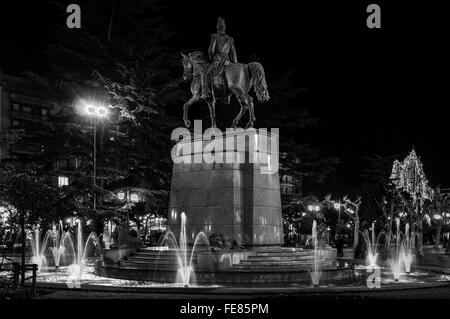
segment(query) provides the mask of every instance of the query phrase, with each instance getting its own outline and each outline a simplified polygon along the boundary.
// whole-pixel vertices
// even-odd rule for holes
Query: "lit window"
[[[19,111],[20,109],[20,105],[16,103],[14,103],[13,106],[13,110],[15,111]]]
[[[23,106],[22,111],[23,109],[23,112],[27,113],[31,113],[32,109],[32,108],[27,106]]]
[[[139,201],[139,197],[138,194],[131,194],[130,199],[132,202],[137,202]]]
[[[41,111],[43,116],[46,116],[48,114],[48,110],[46,108],[42,108],[42,110]]]
[[[60,187],[67,186],[69,185],[69,181],[68,177],[64,176],[58,176],[58,186]]]
[[[19,121],[15,120],[12,120],[12,126],[17,127],[15,126],[19,126]]]

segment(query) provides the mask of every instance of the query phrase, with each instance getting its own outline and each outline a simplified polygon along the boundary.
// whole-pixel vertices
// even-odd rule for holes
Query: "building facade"
[[[19,155],[31,154],[38,149],[39,145],[26,145],[22,143],[14,143],[14,139],[24,133],[23,128],[29,122],[47,121],[50,110],[55,106],[55,103],[46,98],[31,82],[19,77],[5,74],[0,71],[0,133],[3,142],[0,146],[0,160],[11,159],[16,159]]]

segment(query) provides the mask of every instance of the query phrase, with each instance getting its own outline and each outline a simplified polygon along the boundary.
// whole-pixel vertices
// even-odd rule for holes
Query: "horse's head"
[[[193,73],[193,66],[190,60],[190,56],[183,53],[181,53],[182,57],[183,71],[183,80],[185,80],[185,81],[191,78]]]
[[[181,53],[182,57],[182,62],[184,70],[183,75],[183,79],[186,80],[190,79],[193,76],[198,76],[199,73],[204,69],[207,64],[206,60],[205,60],[202,52],[200,51],[193,51],[195,52],[191,52],[186,55],[186,54]]]

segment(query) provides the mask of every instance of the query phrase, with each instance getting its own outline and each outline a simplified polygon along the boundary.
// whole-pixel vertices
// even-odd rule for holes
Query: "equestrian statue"
[[[225,33],[225,20],[219,17],[217,24],[217,33],[211,35],[211,39],[208,51],[208,55],[211,62],[206,61],[202,52],[198,51],[191,52],[187,54],[182,53],[183,75],[184,80],[192,80],[190,88],[193,96],[183,105],[183,119],[186,127],[190,127],[191,123],[188,118],[188,110],[190,105],[200,101],[205,101],[208,105],[210,111],[211,125],[212,129],[216,127],[215,114],[215,106],[216,100],[221,100],[226,104],[230,104],[230,99],[233,94],[237,97],[241,107],[239,113],[233,121],[232,127],[236,128],[241,118],[248,109],[249,113],[249,120],[245,128],[252,127],[255,120],[253,99],[248,92],[253,87],[257,97],[260,102],[264,102],[269,100],[269,95],[263,66],[257,62],[253,62],[246,64],[238,63],[233,38]]]

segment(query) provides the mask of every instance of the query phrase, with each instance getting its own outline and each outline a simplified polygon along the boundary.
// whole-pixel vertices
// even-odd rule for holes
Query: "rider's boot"
[[[205,74],[202,74],[201,76],[202,90],[201,99],[206,100],[210,100],[212,97],[211,91],[209,87],[208,82],[209,77]]]

